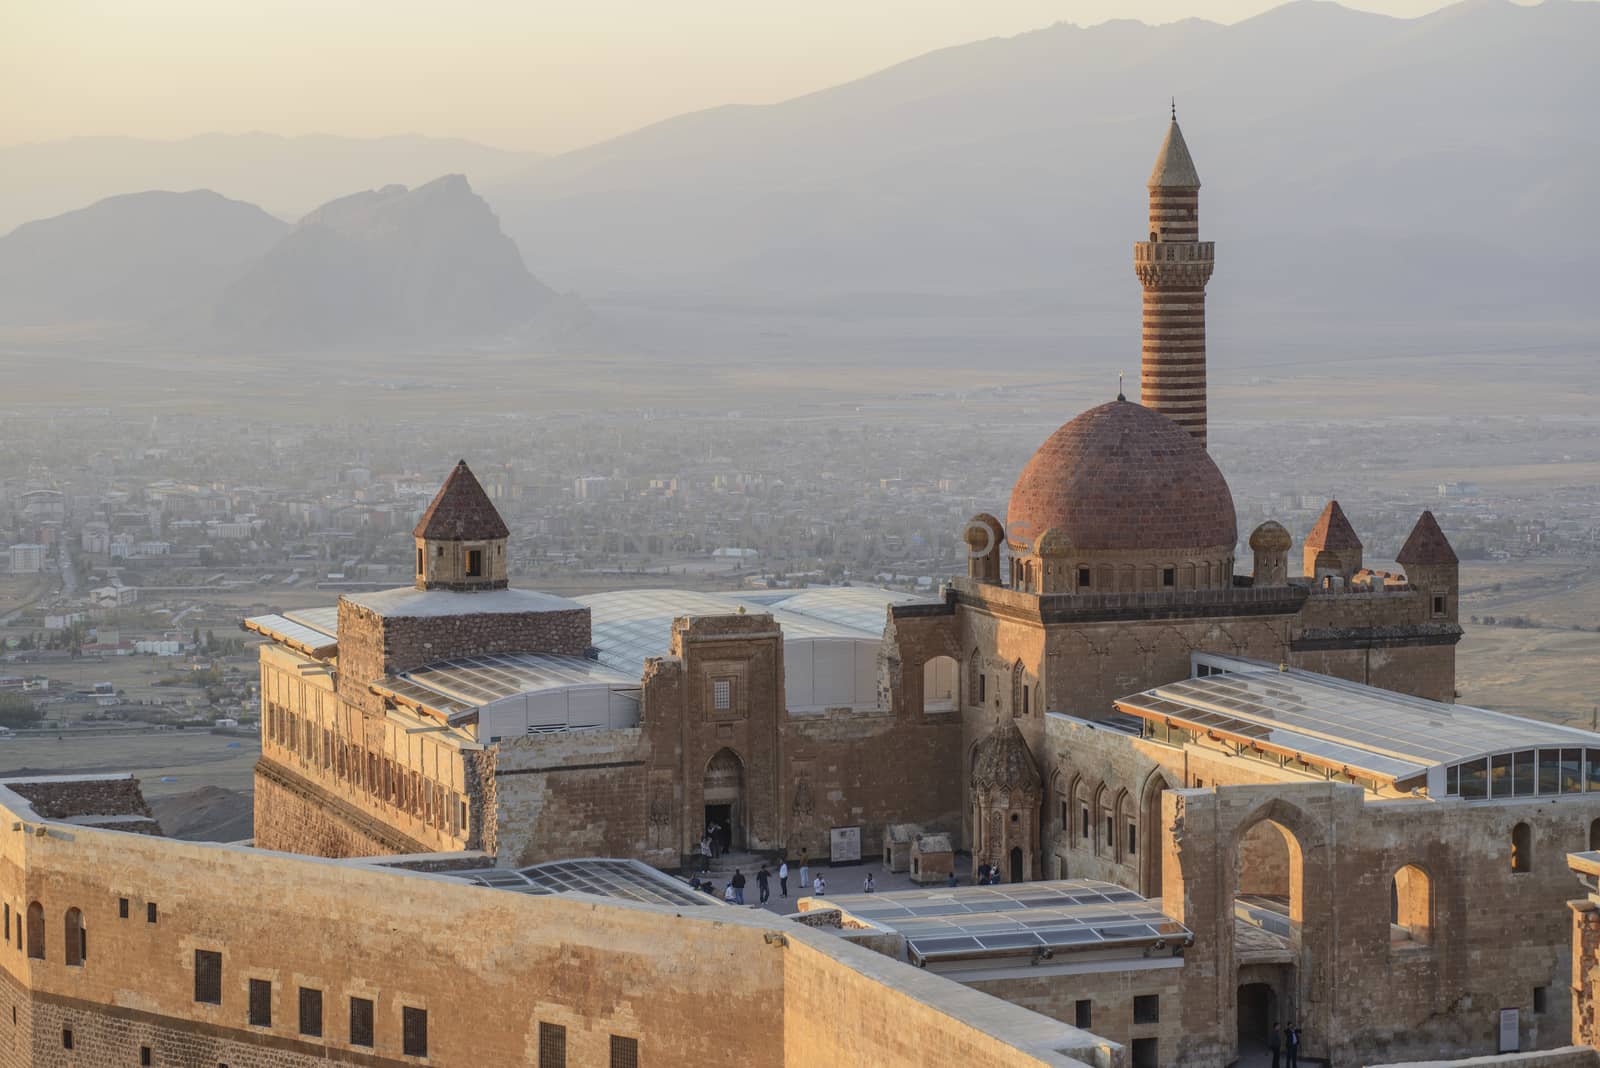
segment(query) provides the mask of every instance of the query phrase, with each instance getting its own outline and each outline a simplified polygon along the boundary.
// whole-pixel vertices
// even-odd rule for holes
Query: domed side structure
[[[1287,566],[1287,555],[1292,543],[1291,536],[1285,527],[1273,520],[1266,520],[1251,533],[1249,543],[1253,556],[1253,586],[1258,587],[1275,587],[1288,585]]]
[[[1008,544],[1014,558],[1041,562],[1037,542],[1051,529],[1071,550],[1056,563],[1063,579],[1057,592],[1149,591],[1223,588],[1231,585],[1237,533],[1236,516],[1229,486],[1201,443],[1170,419],[1143,406],[1119,399],[1082,413],[1050,435],[1024,467],[1011,494],[1007,520]]]
[[[1014,721],[1002,723],[978,744],[974,756],[971,789],[974,828],[973,867],[985,864],[999,871],[1002,881],[1019,882],[1038,877],[1039,808],[1042,794],[1042,779],[1028,745]]]
[[[996,517],[987,513],[978,513],[969,520],[963,534],[963,539],[967,547],[969,577],[977,581],[992,584],[1000,584],[1000,555],[1005,536],[1003,526]]]

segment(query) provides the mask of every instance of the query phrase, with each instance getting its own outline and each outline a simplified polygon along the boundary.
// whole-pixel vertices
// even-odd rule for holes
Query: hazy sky
[[[1033,29],[1064,20],[1086,25],[1121,16],[1158,22],[1193,16],[1233,22],[1277,5],[1275,0],[767,0],[31,0],[0,1],[0,145],[92,133],[174,138],[210,131],[379,135],[410,132],[463,137],[511,148],[561,150],[608,137],[670,115],[718,104],[770,102],[829,86],[942,46]],[[1355,0],[1348,5],[1408,18],[1445,6],[1440,0]]]

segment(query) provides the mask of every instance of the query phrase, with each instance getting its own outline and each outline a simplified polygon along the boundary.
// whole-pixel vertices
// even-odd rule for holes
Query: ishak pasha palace
[[[1271,1063],[1268,1036],[1298,1029],[1300,1060],[1347,1067],[1472,1058],[1471,1065],[1595,1066],[1599,944],[1600,816],[1600,734],[1455,704],[1459,565],[1446,534],[1426,511],[1393,555],[1403,574],[1366,568],[1362,541],[1335,500],[1304,533],[1271,522],[1240,532],[1229,485],[1207,452],[1205,298],[1215,247],[1200,236],[1200,177],[1174,119],[1149,177],[1149,225],[1133,252],[1143,296],[1140,392],[1080,412],[1043,441],[1017,476],[1005,516],[974,515],[963,532],[970,564],[930,598],[859,586],[720,594],[644,589],[566,599],[508,584],[508,527],[464,461],[455,466],[416,526],[414,584],[243,621],[260,645],[262,740],[251,843],[202,845],[159,837],[132,777],[15,778],[1,785],[0,894],[4,917],[0,1066],[524,1066],[817,1065],[1141,1068]],[[719,890],[732,873],[789,863],[786,910],[743,909],[697,887],[703,865]],[[883,864],[879,892],[862,894],[857,859]],[[833,886],[802,886],[802,865]],[[710,824],[722,849],[701,855]]]

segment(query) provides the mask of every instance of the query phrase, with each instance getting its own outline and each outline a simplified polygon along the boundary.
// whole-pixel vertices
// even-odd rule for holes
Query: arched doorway
[[[744,765],[739,756],[730,749],[724,748],[713,755],[706,767],[703,787],[704,827],[714,828],[715,845],[720,852],[744,848],[746,841],[744,826],[745,817],[743,793],[744,783]]]
[[[1024,873],[1023,852],[1020,847],[1013,847],[1010,851],[1009,859],[1010,873],[1009,883],[1020,883],[1024,881]]]
[[[935,656],[925,662],[923,668],[922,714],[952,712],[956,710],[959,681],[959,667],[956,660],[949,656]]]
[[[1239,985],[1237,999],[1237,1020],[1238,1052],[1240,1061],[1266,1053],[1268,1049],[1268,1037],[1276,1018],[1276,996],[1271,986],[1261,981]]]

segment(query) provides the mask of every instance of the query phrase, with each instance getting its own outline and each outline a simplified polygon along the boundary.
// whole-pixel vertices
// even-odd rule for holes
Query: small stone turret
[[[1004,541],[1004,529],[997,518],[987,513],[979,513],[969,520],[962,535],[968,549],[968,575],[975,581],[997,585],[1001,583],[1000,563],[1001,547]]]
[[[1267,520],[1258,526],[1250,535],[1249,544],[1253,554],[1254,563],[1253,587],[1281,587],[1288,584],[1287,555],[1293,541],[1287,529],[1275,521]]]
[[[1429,617],[1433,620],[1459,622],[1459,559],[1431,512],[1424,510],[1395,559],[1403,568],[1410,584],[1425,593],[1429,599]]]
[[[508,582],[506,550],[509,533],[508,527],[463,459],[454,468],[414,529],[416,552],[415,588],[423,590],[441,589],[462,592],[507,588]]]
[[[1319,580],[1330,573],[1335,574],[1347,585],[1362,567],[1363,546],[1336,499],[1326,505],[1303,545],[1303,558],[1305,575]]]

